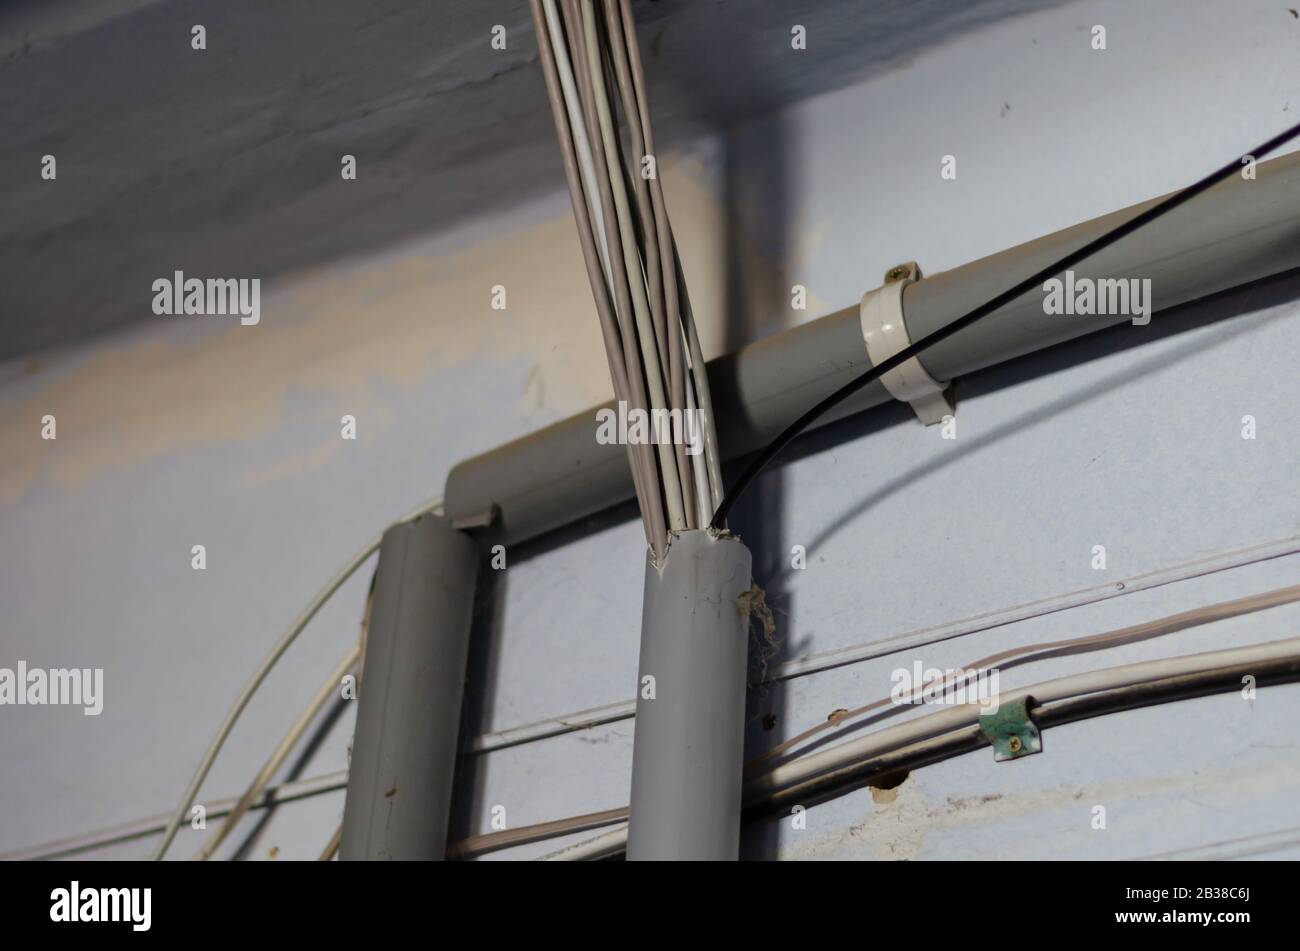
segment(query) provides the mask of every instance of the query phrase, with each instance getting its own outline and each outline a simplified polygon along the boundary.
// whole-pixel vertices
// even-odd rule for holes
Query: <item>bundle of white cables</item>
[[[572,204],[600,322],[616,397],[628,416],[644,421],[649,439],[628,438],[629,460],[647,537],[657,559],[666,549],[669,533],[706,527],[724,495],[706,370],[659,177],[642,68],[629,0],[531,0],[543,70],[564,160]]]

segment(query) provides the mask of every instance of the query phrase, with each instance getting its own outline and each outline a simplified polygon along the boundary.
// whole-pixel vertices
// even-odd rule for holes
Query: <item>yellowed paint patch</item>
[[[1008,794],[968,794],[935,802],[926,797],[917,783],[909,782],[892,791],[899,794],[893,803],[883,804],[873,796],[873,810],[863,821],[847,828],[791,842],[790,858],[822,858],[867,849],[875,858],[907,860],[921,858],[926,836],[940,831],[1029,817],[1068,808],[1074,813],[1071,827],[1055,830],[1050,843],[1056,858],[1084,853],[1086,838],[1099,834],[1090,825],[1092,805],[1158,798],[1165,815],[1193,815],[1203,807],[1197,801],[1211,799],[1229,789],[1237,801],[1294,788],[1300,775],[1300,759],[1293,756],[1267,758],[1258,768],[1244,769],[1240,764],[1226,768],[1113,781],[1060,785],[1052,788]],[[1032,837],[1008,838],[1005,849],[989,858],[1024,858],[1037,856],[1042,843]]]
[[[498,411],[529,417],[573,413],[609,398],[612,388],[574,225],[568,212],[460,249],[445,251],[450,239],[431,239],[330,268],[310,270],[263,288],[261,324],[247,328],[229,321],[214,333],[211,318],[194,318],[193,333],[177,344],[176,335],[147,328],[93,346],[78,368],[61,375],[43,366],[35,375],[51,379],[22,399],[7,399],[0,385],[0,446],[0,503],[13,504],[39,483],[71,489],[106,472],[131,470],[165,454],[262,437],[284,424],[283,401],[294,392],[320,395],[322,432],[337,432],[337,416],[366,404],[372,427],[383,409],[375,384],[410,388],[442,370],[470,363],[507,364],[523,358],[532,362],[526,385],[506,374],[516,392],[502,392]],[[723,345],[725,258],[723,212],[698,166],[688,161],[669,164],[664,173],[706,354],[720,353]],[[250,470],[239,485],[246,487],[307,472],[328,464],[336,450],[325,440],[309,452],[287,451],[283,458]],[[40,440],[40,418],[47,413],[58,417],[58,440]],[[432,407],[419,438],[434,439],[440,407]],[[491,300],[494,285],[506,287],[507,309],[493,310]],[[151,299],[142,289],[142,308]]]

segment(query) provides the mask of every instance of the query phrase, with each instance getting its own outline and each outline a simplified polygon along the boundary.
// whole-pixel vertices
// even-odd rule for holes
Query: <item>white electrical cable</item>
[[[628,824],[624,823],[619,826],[590,839],[540,857],[540,861],[588,861],[601,859],[617,854],[626,848],[628,831]]]
[[[959,729],[978,724],[981,707],[977,704],[968,704],[925,715],[898,726],[883,729],[818,753],[808,754],[745,782],[744,796],[747,803],[763,799],[776,792]],[[1004,705],[1029,697],[1042,704],[1167,678],[1207,672],[1251,663],[1300,658],[1300,638],[1291,638],[1251,646],[1130,664],[1058,678],[998,696],[999,703]],[[626,822],[595,837],[541,857],[545,860],[572,861],[600,859],[614,855],[626,848],[627,828]]]
[[[23,848],[18,850],[0,854],[0,862],[49,860],[124,843],[162,832],[171,816],[171,811],[112,827]],[[282,784],[269,788],[260,800],[252,805],[254,810],[266,809],[318,795],[344,790],[347,779],[346,769]],[[206,815],[208,819],[219,818],[228,814],[239,801],[235,796],[208,801]]]
[[[1252,662],[1279,659],[1300,655],[1300,638],[1291,638],[1258,645],[1136,663],[1060,678],[999,695],[997,699],[1000,705],[1007,705],[1030,696],[1039,704],[1105,690],[1120,688],[1159,678],[1189,674]],[[817,752],[812,752],[751,779],[746,786],[746,795],[762,795],[792,786],[849,765],[952,730],[978,723],[981,707],[977,704],[965,704],[944,709]]]
[[[704,441],[704,455],[710,490],[710,497],[716,510],[725,494],[720,467],[720,450],[713,412],[711,394],[708,383],[707,367],[703,356],[693,313],[687,292],[683,273],[681,287],[681,304],[689,348],[688,354],[691,371],[696,381],[696,391],[701,417],[701,425]]]
[[[334,859],[340,848],[343,831],[343,826],[341,822],[336,828],[329,841],[319,857],[318,861],[330,861]]]
[[[656,174],[645,188],[643,170],[625,151],[619,116],[624,116],[634,152],[653,157],[644,78],[629,9],[611,0],[530,0],[550,105],[565,161],[565,169],[617,395],[624,399],[618,380],[625,373],[627,401],[648,413],[652,448],[637,441],[639,451],[629,453],[647,537],[657,559],[666,550],[668,533],[706,526],[696,499],[701,483],[696,470],[702,468],[710,513],[724,499],[708,383],[677,253]],[[670,428],[688,411],[702,421],[703,459],[688,458]],[[694,378],[694,393],[688,396],[685,377]]]
[[[630,718],[634,715],[635,701],[625,701],[564,715],[477,737],[467,743],[466,753],[477,754],[502,749]],[[44,860],[120,843],[162,831],[170,814],[162,814],[114,827],[28,847],[0,855],[0,861]],[[272,787],[251,808],[259,809],[305,797],[340,790],[346,785],[346,770]],[[227,814],[239,802],[234,796],[208,803],[207,818],[218,818]]]
[[[328,600],[380,546],[383,535],[382,531],[351,559],[317,595],[275,644],[256,669],[239,694],[210,744],[174,812],[152,857],[156,861],[162,859],[191,807],[216,758],[238,719],[256,691],[279,659]],[[443,500],[437,499],[424,504],[402,518],[399,522],[409,521],[424,514],[441,510]]]
[[[361,648],[359,643],[348,651],[321,685],[306,707],[282,739],[230,814],[210,836],[195,857],[198,860],[208,860],[242,818],[262,794],[280,767],[320,712],[339,690],[341,680],[357,664],[361,654]]]
[[[664,291],[670,316],[679,326],[684,338],[684,355],[687,375],[695,380],[695,404],[701,417],[704,446],[702,463],[706,469],[712,506],[716,510],[725,494],[722,484],[710,389],[684,273],[669,219],[660,176],[656,173],[649,176],[649,194],[656,239],[662,248],[661,261],[664,277]],[[625,53],[631,101],[627,108],[629,123],[639,126],[640,142],[646,156],[655,156],[656,152],[643,67],[641,61],[634,20],[629,0],[605,0],[606,20],[611,37],[610,47],[615,51],[616,71],[620,68],[620,50]],[[677,333],[679,328],[675,326],[668,328],[668,333]]]
[[[585,266],[591,286],[616,398],[638,408],[647,404],[643,374],[629,314],[618,307],[626,290],[621,258],[601,253],[599,236],[591,220],[592,207],[584,192],[583,176],[553,44],[564,41],[564,33],[556,34],[548,27],[542,0],[529,0],[549,102],[558,137]],[[628,443],[627,449],[634,488],[648,543],[657,557],[663,553],[667,542],[667,528],[655,453],[648,445]],[[591,143],[594,116],[584,60],[585,45],[580,42],[565,50],[578,84],[578,96],[585,139]],[[602,192],[607,182],[598,174],[596,183],[587,185],[599,199],[601,227],[607,243],[609,229],[617,227],[611,197]],[[569,0],[561,12],[562,28],[567,27],[570,36],[582,35],[576,0]],[[614,287],[609,286],[615,266],[620,272]],[[587,167],[587,171],[604,172],[602,163]]]
[[[1167,635],[1201,625],[1300,602],[1300,584],[1251,596],[1201,607],[1177,614],[1103,633],[1047,642],[1039,642],[1008,648],[962,664],[946,677],[915,686],[911,702],[919,702],[933,690],[946,691],[984,670],[1006,669],[1040,660],[1114,648]],[[843,730],[846,724],[874,710],[878,718],[906,710],[892,694],[847,710],[837,711],[837,716],[820,722],[782,741],[745,763],[747,770],[800,746],[827,730]]]
[[[582,114],[582,110],[555,0],[542,0],[545,16],[549,26],[550,44],[553,49],[569,123],[577,154],[583,186],[583,191],[598,238],[597,245],[611,301],[614,297],[613,279],[601,200],[593,160],[593,155]]]
[[[650,314],[641,259],[638,252],[631,210],[628,202],[614,123],[604,79],[603,60],[596,30],[596,22],[591,3],[587,0],[584,21],[589,71],[619,229],[634,315],[652,409],[670,407],[666,394],[655,329]],[[655,439],[670,530],[680,531],[686,528],[683,498],[674,450],[669,440]]]
[[[1004,626],[1161,587],[1300,553],[1300,535],[1186,562],[1079,591],[1073,591],[934,626],[880,638],[866,644],[817,653],[776,666],[752,685],[763,686],[846,666],[913,648],[983,632]],[[466,744],[467,753],[480,754],[634,718],[636,699],[627,700],[572,712],[476,736]]]
[[[705,446],[705,462],[710,488],[710,498],[716,511],[725,495],[722,480],[710,388],[682,266],[668,216],[660,177],[657,173],[650,180],[651,199],[657,227],[663,230],[662,240],[672,251],[672,272],[676,275],[679,316],[687,341],[686,353],[690,370],[696,381],[696,400],[702,417]],[[638,116],[641,120],[643,145],[648,156],[656,154],[645,79],[630,0],[620,0],[617,18],[621,24]]]
[[[695,384],[692,374],[686,373],[684,381],[685,385],[687,422],[684,428],[689,435],[694,435],[699,445],[692,444],[691,448],[697,451],[687,457],[695,488],[694,498],[696,505],[696,524],[702,528],[708,525],[716,506],[712,504],[708,471],[708,461],[705,431],[695,392]]]

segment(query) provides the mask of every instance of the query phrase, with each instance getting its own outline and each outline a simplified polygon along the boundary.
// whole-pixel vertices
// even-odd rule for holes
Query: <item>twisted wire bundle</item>
[[[598,314],[617,401],[657,422],[679,420],[678,437],[698,421],[699,452],[688,453],[682,439],[656,428],[650,442],[629,442],[628,451],[635,489],[648,540],[657,560],[666,549],[669,532],[707,527],[724,496],[708,382],[693,315],[659,177],[642,67],[629,0],[531,0],[543,71],[562,152],[572,204]]]

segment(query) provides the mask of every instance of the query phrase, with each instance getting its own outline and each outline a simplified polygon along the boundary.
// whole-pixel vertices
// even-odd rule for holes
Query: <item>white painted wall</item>
[[[66,708],[0,708],[0,852],[120,823],[169,809],[246,675],[313,592],[378,528],[439,488],[453,463],[607,398],[609,387],[561,182],[551,196],[510,213],[268,287],[258,328],[166,319],[109,341],[0,370],[0,665],[104,667],[107,697],[99,718]],[[898,407],[835,427],[757,485],[754,502],[732,524],[754,544],[757,578],[769,588],[787,658],[847,647],[1300,534],[1296,279],[1193,306],[1142,331],[1115,330],[960,382],[957,441],[945,442]],[[915,258],[931,273],[1180,186],[1294,122],[1300,109],[1300,23],[1280,4],[1239,0],[1079,2],[1004,22],[935,49],[877,79],[802,104],[676,155],[663,174],[711,347],[851,304],[894,262]],[[1050,731],[1044,755],[997,766],[984,754],[919,771],[886,803],[864,791],[810,810],[804,833],[776,823],[747,835],[747,854],[793,857],[1140,857],[1247,839],[1238,852],[1300,855],[1300,687],[1179,704]],[[486,704],[481,732],[632,697],[636,667],[643,538],[634,521],[604,519],[557,546],[514,552],[472,693]],[[794,681],[753,702],[751,715],[778,714],[774,732],[754,726],[752,750],[888,691],[890,671],[913,660],[948,668],[1006,646],[1100,631],[1295,582],[1300,555],[1144,591]],[[488,830],[489,807],[504,804],[512,826],[625,804],[631,763],[631,721],[469,760],[463,775],[461,833]],[[346,585],[254,701],[204,788],[210,798],[237,794],[356,633],[368,575]],[[1009,670],[1003,688],[1099,666],[1295,635],[1300,609],[1292,606],[1118,650]],[[247,854],[314,858],[342,815],[341,792],[281,808]],[[303,771],[310,776],[345,767],[351,714],[343,715]],[[807,314],[791,314],[787,291],[797,281],[812,292]],[[808,570],[784,571],[793,544],[808,546]],[[92,854],[144,857],[146,838]],[[357,415],[360,440],[340,440],[338,418]],[[43,414],[58,416],[58,441],[39,440]],[[489,309],[491,285],[508,287],[509,310]],[[958,180],[939,180],[941,155],[957,156]],[[208,570],[190,570],[191,545],[207,545]],[[1089,49],[1091,25],[1107,26],[1107,51]],[[1107,545],[1108,570],[1090,569],[1092,545]],[[1239,438],[1242,415],[1258,418],[1258,440]],[[1093,805],[1108,807],[1108,831],[1091,830]],[[190,855],[199,836],[184,832],[173,854]],[[534,856],[540,845],[494,856]]]

